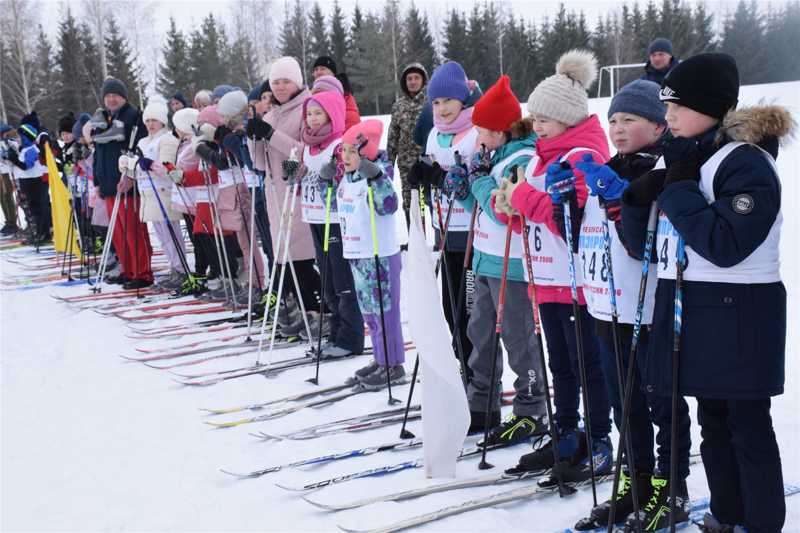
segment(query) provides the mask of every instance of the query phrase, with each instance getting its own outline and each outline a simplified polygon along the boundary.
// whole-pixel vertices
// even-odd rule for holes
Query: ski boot
[[[548,432],[548,419],[546,414],[525,416],[520,416],[510,413],[500,425],[494,427],[489,434],[488,439],[488,445],[493,445],[504,444],[509,445],[530,438],[541,436]],[[483,441],[477,445],[483,447]]]
[[[387,381],[390,380],[392,385],[400,384],[404,381],[406,374],[403,365],[399,365],[388,367],[389,375],[389,380],[387,380],[387,366],[381,364],[378,369],[361,380],[361,386],[368,390],[379,390],[387,386]]]
[[[632,484],[628,473],[624,469],[621,473],[619,488],[616,497],[616,505],[614,523],[618,523],[623,521],[634,512]],[[612,497],[592,509],[590,516],[579,521],[575,526],[575,530],[585,531],[603,527],[607,527],[611,508]],[[636,480],[637,495],[640,509],[644,507],[651,496],[652,485],[651,481],[652,475],[644,473],[639,473]]]
[[[105,144],[114,141],[125,141],[125,134],[124,123],[120,120],[114,120],[108,130],[94,137],[94,142],[100,144]]]
[[[570,459],[561,461],[560,467],[562,478],[564,482],[573,482],[584,481],[591,478],[589,454],[587,453],[584,434],[580,431],[576,432],[580,444],[577,450]],[[601,439],[592,439],[592,463],[594,468],[595,476],[602,476],[611,473],[613,460],[612,456],[613,446],[609,437]]]
[[[705,513],[703,519],[703,523],[697,526],[705,533],[734,533],[735,527],[727,524],[721,524],[711,513]]]
[[[486,412],[482,411],[474,411],[470,410],[471,422],[467,434],[470,435],[483,435],[485,432]],[[500,425],[502,421],[502,415],[500,410],[490,412],[490,429]]]
[[[542,470],[552,468],[555,463],[555,455],[553,452],[552,441],[549,441],[532,452],[524,455],[520,458],[519,463],[516,467],[506,470],[506,473],[516,473]],[[563,461],[572,457],[579,447],[578,435],[574,429],[566,428],[557,428],[558,450],[559,459]]]
[[[372,357],[366,366],[359,369],[355,372],[353,377],[348,378],[345,382],[345,384],[350,385],[355,385],[359,383],[368,376],[377,370],[380,366],[376,358]]]
[[[652,495],[648,501],[644,502],[639,512],[642,531],[657,531],[670,527],[670,480],[653,476],[651,480]],[[690,511],[690,505],[686,481],[679,481],[677,489],[675,523],[680,523],[688,519]],[[632,512],[621,531],[625,533],[634,533],[636,529],[636,517]]]

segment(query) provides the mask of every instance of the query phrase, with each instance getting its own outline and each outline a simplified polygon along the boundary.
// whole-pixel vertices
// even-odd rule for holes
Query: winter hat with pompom
[[[487,91],[474,106],[472,117],[473,125],[495,131],[505,132],[510,130],[511,124],[522,118],[520,103],[510,88],[510,79],[507,75],[503,75],[494,86]]]
[[[352,127],[342,136],[342,143],[348,143],[355,146],[357,136],[362,132],[369,140],[368,144],[361,148],[361,154],[365,156],[370,160],[373,161],[378,157],[379,147],[383,131],[383,124],[380,120],[374,119],[370,119],[362,122]]]
[[[142,115],[142,120],[146,122],[147,120],[152,119],[158,121],[166,127],[168,124],[168,109],[166,103],[163,98],[151,98]]]
[[[200,113],[197,109],[189,108],[185,108],[176,112],[173,116],[173,123],[175,128],[186,134],[192,135],[193,131],[192,127],[198,127],[198,118]]]
[[[68,114],[60,118],[58,122],[58,130],[59,134],[64,132],[71,133],[72,129],[75,124],[77,119],[72,111],[69,111]]]
[[[217,105],[217,110],[220,115],[227,117],[233,117],[239,114],[241,114],[246,107],[248,102],[247,97],[241,90],[229,92],[223,96]]]
[[[78,118],[77,122],[73,125],[72,130],[73,137],[78,140],[83,136],[82,133],[83,127],[86,123],[90,121],[91,117],[88,113],[82,113]]]
[[[537,113],[572,126],[576,126],[589,118],[587,89],[595,79],[597,74],[597,60],[591,52],[580,50],[572,50],[561,57],[557,63],[555,75],[547,78],[536,87],[528,99],[527,108],[530,114]]]

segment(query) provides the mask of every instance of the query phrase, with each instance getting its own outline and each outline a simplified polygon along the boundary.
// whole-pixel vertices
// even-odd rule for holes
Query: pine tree
[[[767,61],[770,51],[763,46],[764,28],[762,18],[758,13],[756,0],[752,0],[749,4],[744,0],[740,0],[735,13],[727,18],[723,32],[721,50],[730,54],[736,58],[742,85],[761,83],[765,79],[763,65]]]
[[[412,1],[411,5],[406,15],[404,31],[404,47],[406,51],[407,63],[419,63],[423,65],[430,76],[436,65],[435,61],[436,55],[433,38],[431,34],[428,22],[427,17],[421,17],[418,9]]]
[[[483,17],[477,2],[473,7],[468,20],[468,28],[466,32],[467,39],[465,45],[466,57],[462,67],[469,70],[466,71],[469,78],[477,81],[484,91],[488,89],[496,80],[490,80],[483,68],[483,63],[486,51],[484,46],[485,42],[483,24]]]
[[[109,75],[122,81],[125,85],[128,92],[131,103],[136,107],[143,105],[138,100],[137,81],[133,66],[133,62],[130,58],[130,48],[119,28],[113,15],[109,15],[106,29],[104,33],[105,39],[107,70]]]
[[[506,26],[507,30],[503,41],[504,53],[504,71],[511,78],[511,89],[519,100],[525,101],[535,86],[535,75],[537,68],[534,44],[536,36],[535,31],[532,35],[527,30],[524,19],[520,17],[519,21],[515,21],[513,14],[509,14]]]
[[[198,88],[205,88],[212,89],[221,84],[227,83],[227,70],[221,54],[224,45],[217,27],[217,21],[212,13],[202,20],[201,28],[193,28],[190,33],[189,60],[191,80],[196,80]]]
[[[87,60],[90,50],[95,46],[91,38],[91,32],[86,28],[78,24],[68,5],[65,11],[62,11],[59,23],[58,46],[55,61],[58,71],[57,78],[60,91],[56,113],[60,115],[70,110],[74,111],[95,108],[101,105],[102,101],[99,97],[99,87],[102,83],[98,61],[93,64]]]
[[[654,39],[661,36],[661,24],[659,14],[653,0],[649,0],[645,11],[643,23],[639,35],[639,40],[637,44],[638,55],[646,61],[649,61],[649,45]]]
[[[234,86],[241,87],[245,93],[257,85],[261,85],[260,75],[258,72],[258,66],[256,62],[257,57],[254,45],[250,38],[247,34],[242,31],[228,48],[228,52],[223,56],[231,58],[227,65],[227,69],[229,74],[228,83]]]
[[[338,72],[347,72],[347,60],[350,44],[348,37],[348,32],[343,12],[337,0],[334,0],[334,7],[331,19],[330,44],[330,51],[331,55],[336,62]]]
[[[463,12],[459,12],[456,8],[452,8],[448,15],[443,27],[443,59],[446,61],[454,61],[460,64],[469,77],[475,69],[469,64],[469,54],[468,45],[467,24],[465,16]]]
[[[55,117],[52,116],[56,109],[59,97],[58,90],[52,79],[52,74],[55,70],[54,52],[41,23],[37,26],[36,47],[34,55],[36,68],[33,73],[33,81],[32,85],[34,93],[43,96],[36,104],[37,113],[41,121],[45,122],[48,127],[55,127]]]
[[[492,85],[505,73],[503,59],[502,41],[505,32],[498,18],[499,14],[494,3],[495,2],[484,2],[482,17],[483,41],[483,54],[481,64],[481,68],[484,75],[484,84],[481,86],[488,88]]]
[[[688,52],[684,53],[683,57],[687,57],[698,53],[711,52],[715,49],[713,24],[715,15],[707,13],[704,2],[699,2],[695,7],[693,17],[693,39],[692,46]]]
[[[82,23],[79,27],[79,32],[82,49],[82,68],[85,82],[87,87],[84,91],[87,100],[102,103],[102,98],[101,91],[104,80],[102,74],[101,59],[99,50],[100,46],[93,40],[93,33],[90,26],[86,23]],[[128,99],[134,105],[138,105],[138,94],[134,94],[129,90]],[[88,105],[94,106],[93,102]]]
[[[310,16],[311,22],[310,26],[311,44],[310,48],[312,60],[312,66],[317,57],[324,55],[328,55],[330,50],[330,44],[327,33],[325,22],[325,17],[318,2],[315,2]]]
[[[294,7],[291,11],[287,1],[285,10],[284,23],[281,33],[280,39],[283,55],[293,57],[297,60],[301,67],[304,86],[309,79],[313,80],[312,66],[316,58],[312,49],[313,39],[309,17],[305,7],[305,1],[295,0]]]
[[[786,4],[778,10],[770,13],[766,16],[766,28],[764,34],[764,48],[770,51],[769,61],[765,66],[765,73],[764,82],[780,82],[800,79],[800,56],[795,48],[786,45],[786,43],[800,43],[800,2],[795,0]]]
[[[185,90],[188,83],[190,83],[190,64],[186,61],[188,53],[188,45],[183,32],[177,29],[174,17],[170,15],[170,28],[167,34],[167,41],[163,49],[164,63],[161,73],[160,80],[160,84],[168,94]]]
[[[356,102],[361,110],[374,109],[376,114],[389,111],[394,100],[394,94],[399,88],[394,82],[393,61],[384,36],[381,32],[381,21],[375,14],[370,13],[362,17],[358,28],[358,32],[352,47],[349,74],[354,86]]]

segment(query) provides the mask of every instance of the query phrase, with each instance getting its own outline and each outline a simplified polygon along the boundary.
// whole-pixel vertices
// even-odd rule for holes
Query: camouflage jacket
[[[404,94],[393,105],[388,133],[387,152],[389,160],[397,169],[403,181],[411,166],[422,152],[423,148],[416,144],[413,139],[414,128],[424,105],[428,103],[427,91],[428,75],[423,66],[418,63],[413,63],[404,68],[400,84]],[[411,69],[423,72],[424,82],[421,91],[412,98],[406,88],[405,77]]]

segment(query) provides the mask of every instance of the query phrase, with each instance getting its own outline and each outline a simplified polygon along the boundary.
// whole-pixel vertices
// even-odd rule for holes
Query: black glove
[[[423,167],[427,166],[422,160],[421,158],[413,164],[410,169],[407,175],[406,179],[408,184],[410,188],[418,188],[423,183],[424,177],[424,171]]]
[[[15,151],[11,150],[8,153],[8,160],[13,164],[18,167],[22,170],[27,170],[27,165],[19,159],[18,155]]]
[[[666,178],[663,185],[664,189],[675,183],[686,180],[692,180],[699,182],[701,177],[700,172],[701,163],[697,157],[690,157],[689,158],[675,162],[666,170]]]
[[[376,180],[383,176],[383,170],[381,166],[371,161],[365,156],[362,155],[358,164],[357,170],[360,175],[366,178],[369,183]]]
[[[332,160],[322,166],[318,174],[319,179],[326,182],[330,186],[332,185],[336,175],[337,175],[339,166],[335,158],[332,159]]]
[[[667,169],[657,169],[648,172],[640,178],[633,181],[623,194],[622,199],[627,203],[634,206],[643,207],[648,206],[655,201],[662,190],[667,173]]]
[[[438,162],[434,162],[430,165],[423,163],[423,174],[425,183],[430,187],[441,189],[444,189],[444,177],[447,175]]]
[[[231,129],[224,125],[221,125],[216,128],[214,135],[214,141],[220,142],[227,136],[232,133]]]
[[[270,140],[274,132],[274,128],[266,121],[257,119],[252,119],[247,121],[246,134],[248,138],[259,140],[265,139]]]

